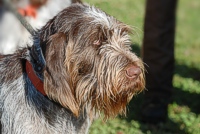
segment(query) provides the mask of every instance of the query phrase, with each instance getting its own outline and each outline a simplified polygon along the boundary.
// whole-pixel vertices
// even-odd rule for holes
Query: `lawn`
[[[200,57],[200,0],[180,0],[178,4],[177,16],[176,41],[175,54],[176,62],[175,73],[173,82],[174,88],[173,97],[168,110],[169,117],[166,123],[161,123],[157,125],[145,124],[140,121],[140,113],[139,109],[142,101],[142,93],[137,96],[133,98],[128,107],[127,117],[120,117],[103,122],[100,120],[95,121],[90,129],[90,134],[200,134]],[[83,1],[100,8],[105,11],[109,14],[115,16],[119,20],[134,27],[136,35],[132,36],[133,47],[133,51],[140,55],[140,51],[143,37],[143,25],[145,4],[145,0],[85,0]]]

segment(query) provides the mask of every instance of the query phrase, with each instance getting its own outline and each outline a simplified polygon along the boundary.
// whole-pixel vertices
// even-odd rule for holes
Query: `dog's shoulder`
[[[7,82],[11,82],[16,79],[22,75],[24,69],[23,68],[23,64],[25,61],[26,55],[27,57],[28,49],[22,49],[24,50],[20,50],[12,54],[2,55],[0,53],[0,82],[1,84]]]

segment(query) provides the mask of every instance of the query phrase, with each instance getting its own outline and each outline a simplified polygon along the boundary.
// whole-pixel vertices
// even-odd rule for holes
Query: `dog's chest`
[[[89,119],[85,116],[84,116],[77,118],[73,117],[70,113],[63,109],[57,109],[59,108],[52,109],[52,106],[49,106],[45,111],[40,109],[39,111],[34,105],[33,105],[29,103],[25,96],[26,94],[24,89],[25,85],[23,81],[23,77],[20,77],[15,81],[11,83],[7,84],[3,84],[1,88],[0,99],[1,114],[2,130],[3,133],[12,134],[65,134],[63,133],[70,134],[79,134],[77,133],[83,134],[88,132],[88,130],[90,123]]]

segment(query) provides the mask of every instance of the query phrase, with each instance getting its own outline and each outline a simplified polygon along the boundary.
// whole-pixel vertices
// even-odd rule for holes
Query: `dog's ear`
[[[78,116],[79,112],[79,108],[77,103],[75,97],[73,89],[70,88],[69,81],[69,76],[67,72],[67,70],[64,64],[65,59],[66,55],[65,53],[66,49],[66,40],[67,42],[66,35],[63,33],[57,33],[49,37],[46,48],[46,52],[45,56],[46,62],[46,69],[44,72],[44,84],[45,92],[49,98],[60,103],[63,106],[71,110],[75,116]]]

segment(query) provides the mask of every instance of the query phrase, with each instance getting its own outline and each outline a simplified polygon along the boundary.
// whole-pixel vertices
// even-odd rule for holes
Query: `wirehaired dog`
[[[102,113],[104,120],[117,115],[126,113],[126,106],[133,96],[144,88],[144,71],[142,62],[135,54],[131,52],[130,41],[129,37],[130,29],[128,26],[97,8],[82,4],[74,4],[59,13],[52,19],[39,31],[42,50],[46,61],[46,68],[40,73],[34,71],[34,65],[33,55],[30,54],[31,48],[25,48],[11,55],[1,55],[0,62],[0,104],[2,133],[13,134],[62,134],[67,133],[71,134],[84,133],[88,133],[88,129],[92,122],[93,118],[96,114]]]

